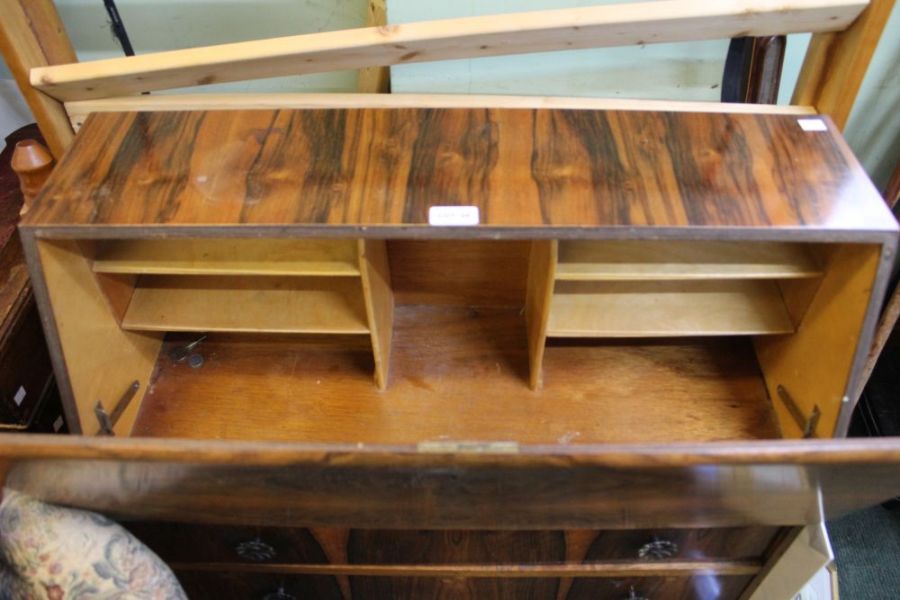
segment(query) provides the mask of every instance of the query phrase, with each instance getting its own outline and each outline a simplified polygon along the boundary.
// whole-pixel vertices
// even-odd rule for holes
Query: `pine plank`
[[[701,0],[662,0],[427,21],[293,36],[178,50],[35,69],[31,73],[31,85],[53,97],[63,100],[98,98],[148,91],[281,76],[432,61],[578,49],[781,34],[797,32],[838,31],[848,26],[867,5],[867,0],[733,0],[716,4]]]

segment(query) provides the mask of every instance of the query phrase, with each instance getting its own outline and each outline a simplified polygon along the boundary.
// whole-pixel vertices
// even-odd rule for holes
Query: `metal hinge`
[[[115,435],[114,428],[119,419],[126,409],[136,394],[140,387],[139,381],[135,380],[130,385],[123,395],[119,399],[111,413],[107,413],[103,406],[101,401],[98,400],[94,408],[94,413],[100,426],[98,435],[107,435],[111,436]]]
[[[821,412],[818,405],[814,405],[809,417],[805,417],[798,406],[784,386],[778,385],[777,392],[779,397],[796,423],[803,433],[803,438],[809,438],[813,437],[819,420],[821,416]]]

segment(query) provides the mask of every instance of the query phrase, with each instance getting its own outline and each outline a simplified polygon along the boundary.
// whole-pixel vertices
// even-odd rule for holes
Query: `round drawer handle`
[[[671,541],[658,539],[647,543],[640,547],[638,551],[638,557],[641,559],[666,559],[675,556],[678,552],[678,548],[677,544]]]
[[[632,585],[629,592],[629,596],[625,600],[650,600],[642,595],[636,592]]]
[[[235,548],[236,554],[242,559],[255,562],[261,562],[273,560],[276,557],[277,553],[274,547],[264,542],[258,538],[238,543]]]
[[[285,592],[283,587],[280,587],[279,589],[263,596],[262,600],[296,600],[298,599],[294,596]]]

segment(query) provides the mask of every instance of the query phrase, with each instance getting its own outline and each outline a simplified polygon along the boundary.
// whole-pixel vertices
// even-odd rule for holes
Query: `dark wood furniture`
[[[22,140],[41,137],[34,125],[21,128],[7,136],[4,149],[0,153],[0,432],[22,432],[27,431],[49,433],[67,431],[53,375],[51,362],[29,280],[22,247],[16,228],[23,199],[18,180],[11,166],[14,146]]]
[[[124,519],[168,560],[196,596],[259,597],[279,589],[296,597],[585,597],[750,598],[802,526],[897,493],[900,440],[841,441],[852,407],[847,399],[865,357],[896,243],[897,225],[832,124],[816,116],[812,132],[799,116],[610,111],[401,109],[97,114],[91,117],[30,210],[21,229],[70,421],[86,435],[101,432],[94,408],[112,412],[136,380],[138,389],[114,426],[119,439],[1,440],[9,485],[52,501],[100,510]],[[326,322],[352,305],[360,323],[394,323],[378,331],[310,331],[291,325],[309,304],[304,294],[358,278],[359,245],[383,248],[385,260],[372,271],[383,302],[330,299],[310,312]],[[478,206],[481,224],[461,227],[428,225],[434,205]],[[172,358],[172,352],[203,334],[198,369]],[[384,389],[372,385],[380,345]],[[274,292],[294,299],[270,304]]]

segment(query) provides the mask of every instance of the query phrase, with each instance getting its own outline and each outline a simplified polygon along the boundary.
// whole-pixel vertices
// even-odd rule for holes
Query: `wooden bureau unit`
[[[896,246],[898,226],[828,118],[791,115],[527,109],[325,109],[93,114],[25,217],[21,231],[70,425],[84,435],[101,432],[95,409],[114,414],[117,440],[71,438],[35,449],[2,440],[11,485],[48,499],[151,522],[144,530],[163,530],[171,521],[214,524],[224,546],[211,550],[203,533],[174,546],[169,534],[158,547],[192,589],[221,589],[242,598],[288,581],[298,597],[398,597],[439,596],[567,598],[727,598],[748,597],[800,526],[891,495],[900,489],[900,440],[842,441]],[[265,537],[289,540],[279,557],[256,562],[231,552],[235,543]],[[478,225],[429,225],[429,210],[437,205],[478,207]],[[193,367],[172,354],[204,334]],[[682,549],[656,556],[638,551],[656,540]],[[825,130],[806,130],[803,119],[812,119]]]

